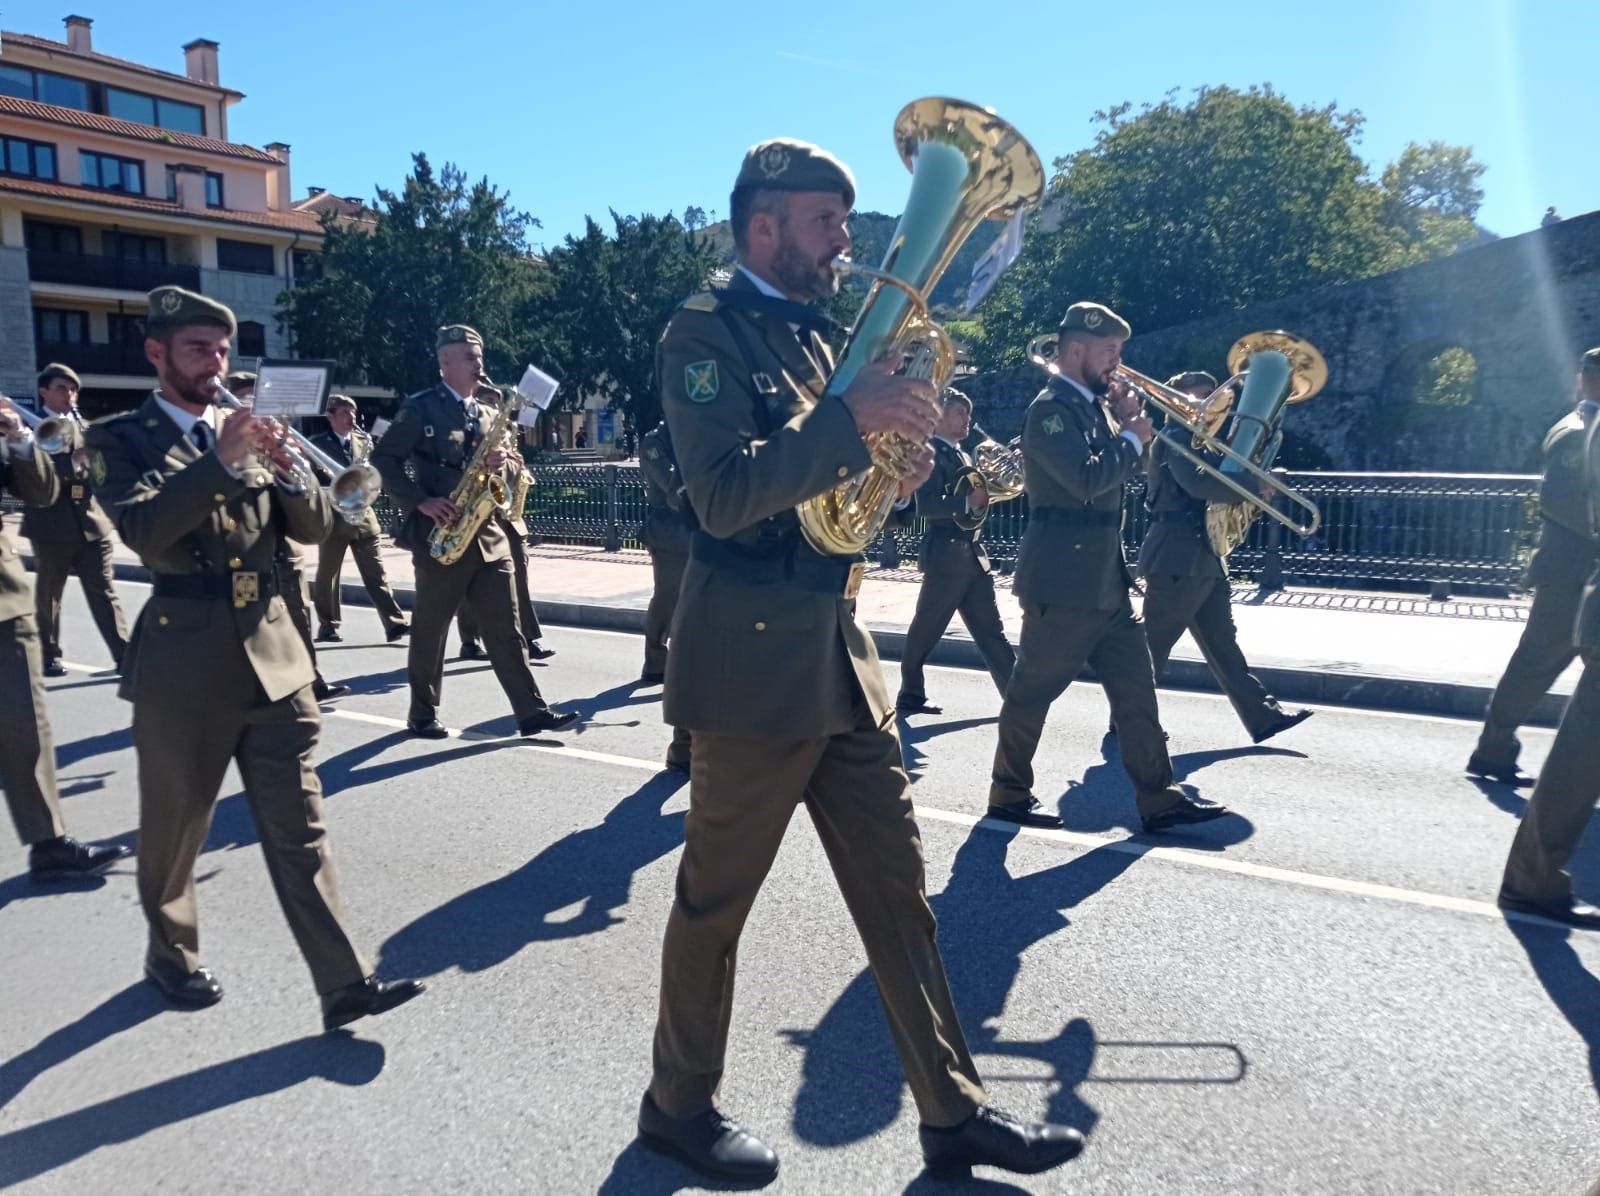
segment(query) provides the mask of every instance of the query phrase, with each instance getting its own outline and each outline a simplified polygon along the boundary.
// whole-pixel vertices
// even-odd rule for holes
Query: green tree
[[[609,235],[590,217],[581,236],[570,236],[546,257],[546,284],[524,309],[527,325],[539,329],[551,373],[563,381],[562,403],[574,405],[590,394],[604,395],[630,428],[645,430],[660,422],[660,406],[654,376],[654,350],[662,329],[680,302],[705,286],[720,260],[716,247],[674,217],[624,216],[611,212],[613,232]]]
[[[432,352],[437,327],[452,322],[471,323],[485,339],[486,369],[500,381],[515,380],[528,338],[515,319],[542,284],[526,238],[538,221],[510,206],[509,198],[484,179],[470,184],[464,172],[448,163],[436,173],[424,153],[416,153],[412,171],[397,192],[378,188],[373,223],[325,221],[326,239],[319,277],[281,295],[278,316],[302,356],[328,358],[365,373],[368,382],[405,394],[429,384],[437,375]]]
[[[1486,168],[1473,159],[1470,149],[1433,141],[1425,145],[1410,143],[1396,160],[1384,169],[1381,180],[1385,220],[1401,239],[1405,258],[1418,261],[1448,253],[1470,244],[1483,235],[1474,222],[1484,194],[1478,183]]]

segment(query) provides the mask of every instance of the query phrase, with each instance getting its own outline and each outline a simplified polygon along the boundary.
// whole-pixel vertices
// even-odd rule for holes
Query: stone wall
[[[201,289],[204,294],[230,307],[239,321],[254,321],[265,325],[266,357],[281,358],[289,356],[288,338],[279,328],[275,313],[277,297],[286,289],[286,279],[278,275],[253,274],[207,268],[201,270]]]
[[[1130,365],[1159,379],[1192,367],[1222,375],[1227,349],[1241,334],[1280,327],[1313,341],[1328,360],[1329,383],[1321,395],[1287,414],[1284,465],[1309,468],[1512,472],[1535,471],[1544,431],[1570,405],[1577,360],[1583,350],[1600,343],[1600,217],[1600,211],[1387,275],[1241,308],[1189,323],[1134,335],[1124,355]],[[974,399],[979,421],[998,438],[1016,433],[1023,409],[1040,387],[1042,374],[1032,366],[975,376],[960,384]],[[1417,365],[1452,345],[1472,352],[1478,367],[1477,394],[1466,405],[1429,407],[1409,401],[1409,382]]]
[[[30,400],[34,397],[37,372],[34,361],[35,345],[27,256],[23,248],[0,247],[0,392],[16,398]]]

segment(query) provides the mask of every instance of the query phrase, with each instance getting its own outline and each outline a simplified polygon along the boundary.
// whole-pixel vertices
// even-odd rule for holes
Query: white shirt
[[[762,294],[772,298],[788,300],[788,296],[742,264],[738,268]],[[790,322],[789,327],[798,337],[800,330],[800,325]]]
[[[472,396],[463,396],[447,383],[443,383],[441,378],[441,382],[450,393],[461,403],[464,408],[471,404],[475,405],[476,401]]]
[[[197,415],[169,401],[158,390],[153,394],[157,404],[179,428],[183,435],[192,439],[192,429],[197,422],[206,424],[209,434],[209,445],[214,449],[217,438],[218,426],[215,408],[208,404],[201,414]]]
[[[1098,402],[1096,396],[1080,383],[1073,379],[1057,373],[1058,378],[1072,387],[1082,398],[1093,406]],[[1124,438],[1129,440],[1142,455],[1145,447],[1140,438],[1130,430],[1125,429],[1119,434]]]

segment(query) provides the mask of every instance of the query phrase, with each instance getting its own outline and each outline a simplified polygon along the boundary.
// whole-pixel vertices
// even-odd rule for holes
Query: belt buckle
[[[233,604],[235,608],[242,609],[247,605],[260,600],[260,574],[254,571],[239,571],[231,574],[232,584]]]
[[[85,494],[85,489],[82,483],[72,484],[70,495],[71,499],[75,501],[82,500]]]
[[[843,596],[846,600],[854,600],[859,593],[866,568],[866,563],[858,561],[851,564],[849,570],[846,581]]]

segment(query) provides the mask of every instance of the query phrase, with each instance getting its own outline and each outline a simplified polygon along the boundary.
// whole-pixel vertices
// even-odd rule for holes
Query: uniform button
[[[243,563],[241,559],[236,557],[234,557],[229,559],[228,565],[230,569],[240,569]]]
[[[226,502],[226,495],[220,492],[213,494],[214,501],[220,504]]]
[[[754,629],[759,632],[766,630],[766,623],[762,621],[757,621],[754,625]]]
[[[159,625],[166,626],[169,622],[169,618],[162,614],[158,619]]]
[[[223,528],[227,531],[234,531],[237,527],[237,522],[230,517],[223,520]]]
[[[1083,544],[1075,542],[1072,547],[1076,550],[1081,550]]]
[[[847,466],[840,466],[837,472],[837,476],[842,479],[847,478],[850,472]]]

